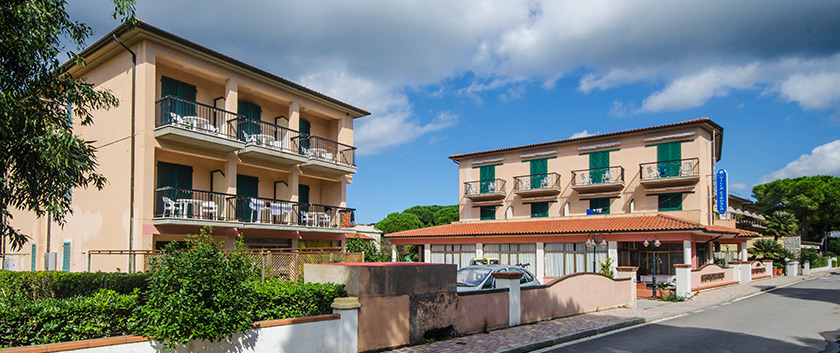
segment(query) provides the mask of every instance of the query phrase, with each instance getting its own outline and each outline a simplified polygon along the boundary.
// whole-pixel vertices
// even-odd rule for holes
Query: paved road
[[[837,353],[838,349],[833,340],[840,334],[840,275],[830,275],[713,307],[673,319],[645,325],[545,349],[538,352],[818,352],[825,351]]]

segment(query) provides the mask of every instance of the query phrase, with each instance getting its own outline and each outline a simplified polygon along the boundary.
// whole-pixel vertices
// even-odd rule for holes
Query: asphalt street
[[[838,353],[838,348],[835,340],[840,334],[840,275],[830,275],[697,311],[680,317],[635,327],[543,349],[537,352],[824,352]]]

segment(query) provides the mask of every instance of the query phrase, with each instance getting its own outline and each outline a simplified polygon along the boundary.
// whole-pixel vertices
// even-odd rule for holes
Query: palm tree
[[[758,260],[770,259],[773,260],[780,260],[785,254],[785,250],[783,246],[774,240],[766,239],[759,239],[754,242],[752,247],[748,249],[748,251],[753,259]]]
[[[778,240],[780,236],[794,235],[799,233],[799,225],[797,219],[792,213],[786,211],[778,210],[766,216],[767,227],[764,234],[774,236],[774,240]]]

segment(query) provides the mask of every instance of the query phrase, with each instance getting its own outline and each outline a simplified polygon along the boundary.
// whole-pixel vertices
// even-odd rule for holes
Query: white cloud
[[[599,134],[597,132],[595,133],[589,133],[588,130],[584,130],[582,131],[576,132],[572,134],[569,138],[577,138],[595,135],[595,134]]]
[[[365,118],[357,124],[355,139],[359,154],[364,155],[381,154],[389,147],[411,142],[428,133],[445,129],[458,123],[458,116],[447,112],[441,112],[432,121],[424,124],[411,120],[407,114],[398,113],[387,115],[382,115]]]
[[[814,148],[809,154],[804,154],[797,159],[789,163],[783,168],[773,172],[761,178],[761,183],[766,183],[777,179],[788,178],[792,178],[802,176],[827,175],[840,176],[840,139],[839,139]]]
[[[833,72],[823,72],[812,74],[794,74],[782,82],[779,86],[780,95],[789,102],[797,101],[799,105],[805,109],[825,109],[836,105],[840,100],[840,71]]]
[[[743,183],[734,183],[729,185],[729,189],[734,190],[748,190],[749,188],[749,186],[747,184]]]

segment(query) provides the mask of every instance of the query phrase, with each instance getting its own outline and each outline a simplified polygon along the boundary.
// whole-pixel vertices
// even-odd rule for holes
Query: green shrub
[[[111,289],[121,294],[132,294],[135,288],[144,293],[147,289],[146,282],[149,274],[141,273],[130,274],[122,273],[105,273],[101,272],[91,273],[82,272],[78,273],[55,271],[38,271],[22,272],[0,271],[0,287],[6,296],[20,296],[33,300],[52,298],[69,298],[77,296],[90,296],[102,289],[105,276],[107,276],[107,289]]]
[[[386,249],[382,249],[382,251],[378,251],[375,244],[372,241],[351,237],[346,238],[346,250],[350,253],[364,253],[364,262],[387,262],[391,261],[391,253]]]
[[[803,266],[805,262],[809,262],[811,268],[825,267],[829,265],[829,261],[828,257],[823,256],[819,254],[817,250],[811,249],[802,249],[800,256],[800,261]]]
[[[135,333],[151,337],[164,344],[167,349],[172,349],[193,339],[216,341],[246,329],[252,321],[251,311],[253,298],[246,283],[253,272],[252,265],[241,252],[222,252],[220,244],[213,242],[211,226],[201,229],[201,235],[188,235],[185,249],[176,249],[172,246],[167,246],[165,254],[150,261],[149,289],[145,304],[139,308],[136,323],[133,327]]]
[[[0,347],[23,346],[124,335],[129,333],[129,322],[133,311],[138,305],[138,293],[120,294],[114,291],[100,289],[91,296],[84,297],[80,296],[64,299],[49,298],[40,300],[30,300],[20,295],[0,296]]]
[[[288,318],[327,314],[332,313],[331,304],[335,298],[347,296],[343,285],[338,284],[329,284],[307,283],[300,281],[281,281],[273,280],[264,283],[253,281],[248,284],[253,294],[254,302],[253,321]]]

